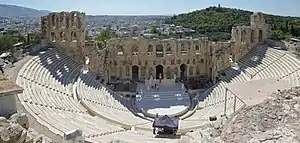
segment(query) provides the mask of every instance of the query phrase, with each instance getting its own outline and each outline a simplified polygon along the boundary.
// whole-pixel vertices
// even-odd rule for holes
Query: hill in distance
[[[198,37],[205,36],[209,38],[214,41],[225,41],[231,39],[231,30],[233,26],[242,25],[250,25],[250,16],[254,12],[238,9],[212,6],[205,9],[195,11],[187,13],[176,15],[166,20],[166,23],[171,24],[180,25],[184,27],[189,28],[196,30],[196,33],[192,37]],[[273,37],[276,39],[284,39],[292,37],[300,37],[300,17],[280,16],[276,15],[264,14],[266,21],[270,26],[273,33]]]
[[[3,17],[38,17],[46,15],[49,13],[50,13],[50,11],[44,10],[38,10],[30,8],[18,6],[13,5],[1,4],[0,5],[0,16]]]

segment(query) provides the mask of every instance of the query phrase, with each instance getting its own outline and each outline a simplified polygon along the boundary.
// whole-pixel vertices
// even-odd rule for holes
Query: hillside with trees
[[[231,8],[217,7],[213,6],[208,8],[187,13],[176,15],[166,20],[166,24],[173,24],[178,25],[196,30],[196,32],[192,37],[198,37],[205,36],[209,37],[212,41],[222,41],[229,40],[231,36],[231,27],[239,25],[250,25],[250,17],[253,12],[244,10]],[[292,37],[300,37],[300,17],[281,16],[266,14],[264,14],[264,18],[266,19],[266,23],[270,25],[273,35],[275,39],[284,39]]]

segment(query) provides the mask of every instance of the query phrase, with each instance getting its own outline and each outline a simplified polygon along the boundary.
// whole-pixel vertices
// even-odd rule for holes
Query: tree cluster
[[[176,15],[166,20],[166,24],[171,24],[180,25],[184,27],[189,28],[196,30],[196,32],[192,37],[206,36],[215,41],[222,41],[229,40],[231,36],[231,31],[232,27],[240,25],[250,25],[250,17],[253,12],[249,11],[231,8],[217,7],[210,7],[205,9],[195,11],[188,13]],[[272,31],[275,38],[279,39],[283,39],[291,37],[300,37],[300,18],[296,17],[280,16],[264,14],[265,22],[270,25]]]

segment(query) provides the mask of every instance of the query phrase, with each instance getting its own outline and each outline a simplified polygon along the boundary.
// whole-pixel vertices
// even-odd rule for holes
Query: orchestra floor
[[[182,89],[182,84],[180,83],[166,84],[160,85],[158,89],[149,87],[151,88],[148,92],[146,85],[142,83],[138,83],[136,92],[138,93],[136,100],[136,105],[140,108],[142,108],[148,112],[154,114],[158,113],[160,115],[168,115],[172,114],[177,113],[185,109],[186,109],[190,102],[190,100],[188,95],[185,91],[187,90],[183,87]],[[140,99],[139,97],[138,95],[140,95]]]

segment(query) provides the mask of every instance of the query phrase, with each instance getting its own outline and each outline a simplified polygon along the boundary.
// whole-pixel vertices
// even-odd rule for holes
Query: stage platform
[[[190,100],[185,88],[182,89],[182,84],[180,83],[171,84],[165,85],[167,84],[160,85],[158,91],[154,88],[150,88],[148,92],[146,85],[142,83],[138,83],[136,92],[139,94],[137,94],[136,103],[137,107],[143,109],[149,113],[154,114],[158,113],[160,115],[167,115],[174,114],[180,112],[184,110],[189,106],[190,102]]]

